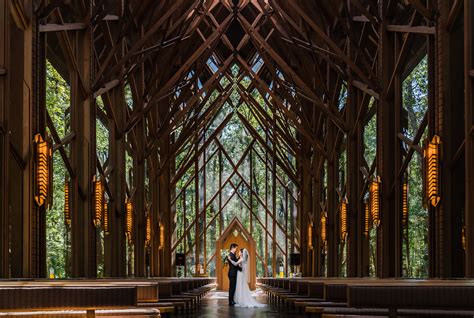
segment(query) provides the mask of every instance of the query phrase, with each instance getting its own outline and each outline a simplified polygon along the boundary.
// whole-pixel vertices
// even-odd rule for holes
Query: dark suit
[[[233,265],[230,261],[228,262],[229,266],[228,276],[229,278],[229,304],[233,303],[236,286],[236,284],[237,272],[242,270],[241,266],[237,266]],[[229,253],[229,258],[235,262],[239,261],[238,260],[234,253]]]

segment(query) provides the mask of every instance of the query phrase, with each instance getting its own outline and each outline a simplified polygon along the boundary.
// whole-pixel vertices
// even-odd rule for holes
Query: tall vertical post
[[[474,7],[471,1],[464,0],[464,41],[465,47],[464,51],[465,65],[465,139],[465,173],[466,179],[465,183],[466,189],[465,224],[466,246],[466,277],[474,278],[474,168],[473,164],[474,158],[474,140],[473,136],[474,122],[473,85],[473,79],[469,73],[473,69],[474,59],[474,52],[472,46],[474,42],[474,25],[473,21],[474,13]]]
[[[464,148],[465,128],[461,123],[467,123],[468,118],[464,116],[466,101],[470,94],[469,89],[469,61],[465,59],[465,40],[463,36],[465,28],[462,22],[464,15],[460,14],[453,20],[450,13],[450,5],[447,1],[437,0],[437,9],[436,34],[427,38],[429,89],[428,101],[431,112],[436,114],[430,115],[431,126],[435,127],[437,134],[441,137],[442,145],[442,155],[440,164],[441,180],[440,189],[442,196],[439,206],[439,211],[436,234],[438,246],[435,277],[463,277],[465,264],[462,243],[462,227],[464,219],[465,203],[468,199],[468,193],[464,190],[469,173],[465,173],[465,167],[471,169],[466,157],[468,152],[458,151]],[[452,20],[450,28],[448,26],[448,20]],[[465,63],[458,63],[464,59]],[[432,121],[436,118],[436,125]]]
[[[164,242],[160,241],[160,245],[162,248],[160,254],[160,276],[171,276],[171,241],[166,239],[166,237],[171,237],[171,229],[172,219],[170,205],[170,165],[169,160],[165,160],[163,172],[159,177],[159,203],[160,219],[165,231],[164,236],[165,240]],[[169,148],[170,136],[169,135],[163,138],[160,144],[160,158],[166,158],[169,154]]]
[[[95,172],[95,114],[93,98],[90,94],[86,93],[91,91],[92,54],[91,29],[87,29],[76,33],[75,37],[67,37],[72,43],[78,67],[77,71],[71,70],[70,76],[71,82],[71,125],[75,135],[71,149],[71,161],[75,174],[72,178],[71,204],[72,218],[71,230],[72,234],[72,277],[95,277],[97,269],[96,256],[96,230],[92,222],[93,202],[92,178]]]
[[[0,278],[9,278],[9,252],[8,199],[8,167],[9,141],[6,123],[7,125],[8,97],[8,82],[7,78],[8,74],[7,64],[8,60],[8,51],[7,47],[10,22],[9,15],[9,8],[6,1],[0,2]]]
[[[395,124],[396,106],[394,92],[388,90],[391,77],[394,67],[394,58],[395,50],[393,38],[386,29],[388,22],[386,10],[389,2],[384,0],[379,2],[379,13],[382,18],[379,33],[378,70],[379,81],[382,89],[382,93],[377,106],[377,169],[380,176],[382,184],[381,189],[381,222],[378,235],[378,242],[377,246],[378,254],[377,269],[379,277],[395,277],[398,265],[396,255],[397,237],[395,224],[397,212],[396,208],[397,200],[393,188],[397,179],[396,162],[400,160],[396,156],[397,134]]]
[[[109,234],[106,240],[105,255],[105,262],[106,276],[111,277],[125,277],[126,273],[126,257],[125,234],[125,219],[124,206],[126,189],[125,168],[125,153],[126,149],[124,129],[125,125],[125,106],[123,85],[120,85],[113,89],[106,100],[114,110],[115,118],[115,124],[112,119],[109,126],[113,128],[110,131],[110,149],[109,154],[113,168],[110,174],[109,184],[112,192],[112,198],[109,205]]]
[[[160,237],[159,228],[159,206],[160,202],[159,189],[159,179],[157,175],[153,175],[150,179],[150,187],[152,210],[151,208],[152,216],[152,237],[150,257],[150,271],[151,276],[159,276],[160,270],[160,251],[159,247],[160,243],[159,241]],[[158,153],[151,153],[149,161],[154,170],[148,169],[149,172],[158,170],[159,166]]]
[[[145,136],[145,121],[142,120],[137,123],[134,132],[136,143],[133,156],[134,181],[134,188],[136,189],[134,201],[135,202],[136,220],[134,223],[134,260],[135,276],[144,278],[146,270],[145,258],[146,220],[145,214],[146,212],[145,174],[145,162],[146,158],[144,158],[146,141]],[[136,96],[134,106],[139,112],[144,108],[144,102],[142,97],[144,94],[144,71],[143,64],[139,71],[138,85],[132,87],[133,91],[138,91],[138,96]]]
[[[310,147],[305,139],[302,138],[300,158],[299,165],[301,176],[302,191],[300,193],[299,202],[300,228],[301,237],[300,242],[300,247],[305,247],[300,249],[302,263],[301,264],[301,270],[304,276],[311,276],[313,271],[313,262],[312,258],[313,250],[313,246],[310,247],[308,243],[308,226],[313,221],[312,210],[312,177],[310,171]]]
[[[360,125],[357,121],[357,116],[360,106],[358,102],[357,95],[353,86],[349,83],[348,88],[348,95],[346,107],[347,125],[349,131],[346,139],[347,145],[347,187],[349,232],[348,239],[348,255],[347,260],[348,264],[347,277],[358,277],[359,267],[359,256],[361,235],[360,219],[364,214],[360,209],[360,192],[361,184],[360,180],[361,176],[360,169],[360,147],[362,135],[359,130]],[[351,131],[356,126],[354,133]]]
[[[43,277],[46,273],[44,262],[44,248],[40,248],[45,239],[41,237],[41,220],[44,219],[45,207],[39,208],[34,202],[33,196],[34,182],[33,172],[34,164],[32,139],[35,133],[41,132],[39,121],[39,108],[34,108],[37,104],[36,85],[34,73],[36,59],[37,31],[36,20],[31,3],[19,3],[15,6],[11,6],[9,1],[2,1],[0,12],[5,19],[0,21],[6,32],[1,36],[3,42],[1,49],[5,63],[0,68],[4,67],[3,82],[3,87],[6,91],[3,108],[3,119],[4,131],[2,135],[4,152],[2,156],[7,174],[2,175],[4,188],[2,192],[6,201],[1,202],[5,229],[3,243],[7,250],[1,255],[7,255],[6,261],[10,263],[10,269],[8,264],[3,265],[5,276],[16,277]]]
[[[335,126],[327,119],[327,146],[328,144],[327,152],[329,157],[327,167],[327,178],[328,182],[327,189],[327,242],[328,246],[327,251],[327,277],[333,277],[338,276],[338,244],[339,240],[338,235],[338,222],[337,217],[338,199],[336,191],[337,183],[337,164],[336,155],[332,153],[334,142],[335,144]]]

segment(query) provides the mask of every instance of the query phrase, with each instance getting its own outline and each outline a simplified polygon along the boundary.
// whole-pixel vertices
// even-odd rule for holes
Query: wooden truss
[[[303,274],[310,275],[340,275],[342,264],[339,229],[339,204],[344,197],[348,203],[347,276],[368,276],[369,243],[364,234],[364,200],[373,176],[381,177],[381,224],[377,231],[377,275],[381,277],[401,277],[403,234],[401,203],[403,179],[413,155],[422,151],[425,136],[439,135],[443,141],[441,205],[429,208],[429,272],[432,277],[474,276],[473,139],[472,72],[472,9],[469,1],[413,0],[290,1],[282,0],[161,0],[27,1],[7,0],[0,4],[0,239],[0,272],[2,277],[44,277],[46,273],[45,208],[35,206],[31,194],[34,185],[32,139],[35,134],[48,132],[54,142],[53,149],[65,165],[71,185],[71,277],[93,277],[97,274],[99,233],[92,223],[93,205],[92,177],[102,178],[110,212],[110,233],[104,240],[106,277],[127,275],[124,202],[127,197],[134,201],[134,276],[173,274],[172,255],[185,243],[184,251],[207,264],[217,255],[199,255],[200,245],[206,246],[206,232],[214,219],[222,224],[222,191],[229,185],[239,197],[241,186],[250,190],[251,201],[244,200],[252,219],[251,226],[261,226],[272,244],[257,256],[262,264],[275,266],[276,251],[301,253]],[[426,54],[428,62],[428,109],[412,138],[402,132],[402,81]],[[274,207],[239,170],[247,155],[260,161],[266,172],[297,202],[297,217],[291,228],[277,221]],[[193,212],[192,220],[179,233],[175,219],[178,202],[185,199],[187,188],[194,187],[196,199],[199,195],[199,173],[204,173],[215,157],[230,162],[231,175],[219,181],[218,190]],[[70,86],[69,128],[63,135],[46,104],[46,64],[48,60]],[[219,138],[231,120],[239,120],[251,141],[241,158],[232,158]],[[364,130],[372,117],[377,119],[377,150],[374,162],[367,162],[364,156]],[[319,224],[320,213],[327,213],[327,246],[320,239],[321,228],[312,231],[312,248],[308,247],[307,224]],[[96,146],[96,124],[106,128],[109,144],[106,154],[99,155]],[[149,250],[145,245],[146,212],[151,211],[153,232]],[[213,219],[206,219],[206,207],[214,200],[220,200]],[[265,220],[261,219],[251,202],[263,205]],[[466,248],[461,247],[462,223],[466,229]],[[284,233],[285,243],[276,240],[276,228]],[[226,107],[233,110],[218,120]],[[186,243],[192,230],[196,240]],[[342,178],[339,163],[343,162],[345,174]]]

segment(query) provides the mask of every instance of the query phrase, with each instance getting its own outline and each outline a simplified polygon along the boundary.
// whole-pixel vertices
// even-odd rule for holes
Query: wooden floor
[[[279,311],[276,307],[268,306],[261,308],[250,308],[228,307],[228,292],[212,291],[204,298],[203,297],[202,308],[196,313],[190,314],[189,317],[208,318],[222,317],[241,318],[255,318],[266,317],[273,318],[288,317],[290,313]],[[267,296],[258,290],[253,293],[261,303],[267,303]],[[304,314],[298,315],[292,313],[290,317],[295,318],[306,317]],[[187,315],[175,315],[175,317],[184,317]]]

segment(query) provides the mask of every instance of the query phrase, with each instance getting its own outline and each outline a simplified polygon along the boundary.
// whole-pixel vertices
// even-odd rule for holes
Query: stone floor
[[[287,312],[283,312],[275,307],[267,305],[265,308],[248,308],[228,307],[228,292],[212,291],[202,300],[202,308],[196,312],[186,315],[178,315],[181,317],[185,317],[212,318],[219,317],[242,318],[261,318],[266,317],[277,318],[284,317],[301,318],[306,316]],[[267,303],[267,296],[259,290],[252,292],[261,303]]]

